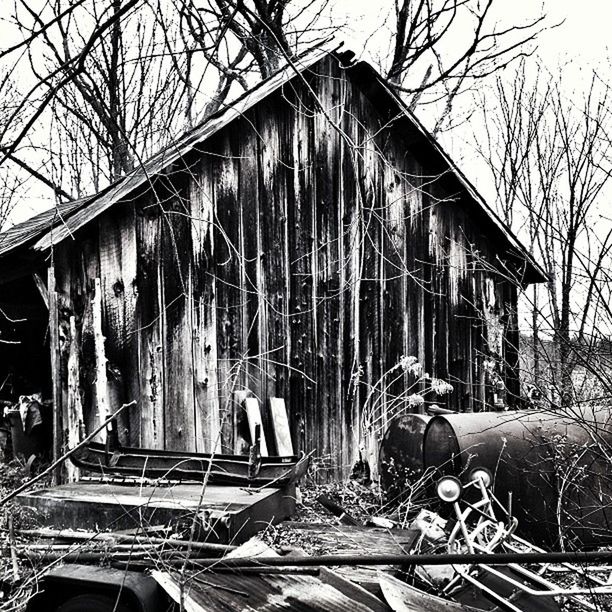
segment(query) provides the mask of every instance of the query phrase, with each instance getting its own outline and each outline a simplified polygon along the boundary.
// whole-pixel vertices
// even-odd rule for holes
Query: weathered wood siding
[[[454,385],[453,395],[439,400],[462,411],[481,410],[489,400],[483,363],[496,361],[513,391],[516,289],[493,270],[500,255],[471,206],[446,189],[444,180],[405,136],[330,58],[320,62],[303,83],[298,77],[198,147],[179,167],[172,168],[135,200],[118,204],[80,235],[57,248],[58,289],[62,297],[61,320],[76,316],[77,336],[66,335],[64,351],[68,356],[71,342],[79,342],[83,398],[86,415],[94,402],[91,307],[93,279],[102,278],[110,398],[117,404],[134,399],[139,403],[121,427],[123,441],[153,448],[237,451],[240,416],[232,402],[233,392],[248,388],[262,403],[271,396],[286,398],[295,448],[315,452],[325,465],[345,474],[362,450],[370,455],[386,421],[399,407],[395,399],[414,384],[414,377],[399,367],[403,357],[417,357],[425,371]]]

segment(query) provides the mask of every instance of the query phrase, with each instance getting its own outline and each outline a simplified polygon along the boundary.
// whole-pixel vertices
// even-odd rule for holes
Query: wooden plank
[[[167,185],[168,190],[160,189],[158,195],[162,204],[161,272],[162,284],[162,304],[164,332],[163,339],[164,363],[164,413],[165,445],[167,449],[195,451],[196,438],[192,340],[190,303],[192,286],[191,255],[192,250],[191,239],[190,213],[185,192],[187,177],[174,173],[172,185]]]
[[[96,372],[95,387],[95,414],[94,427],[98,427],[107,419],[111,412],[111,408],[109,403],[107,377],[107,363],[105,345],[105,339],[103,334],[102,311],[102,291],[100,278],[96,278],[94,282],[93,311],[93,330],[94,336]],[[103,442],[106,440],[106,431],[102,430],[94,439],[94,441]]]
[[[52,261],[48,271],[48,280],[47,284],[49,291],[49,328],[53,402],[53,439],[52,454],[54,463],[60,458],[62,445],[62,425],[61,421],[62,409],[62,394],[61,371],[59,339],[59,325],[58,298],[56,290],[54,262]],[[57,484],[61,478],[59,468],[53,472],[52,480],[52,484]]]
[[[378,165],[378,155],[369,144],[359,150],[356,161],[361,198],[359,202],[359,213],[362,218],[363,246],[360,267],[361,280],[360,285],[360,354],[358,358],[363,371],[360,381],[364,386],[363,392],[364,412],[362,419],[363,429],[362,434],[366,452],[365,460],[372,465],[376,464],[381,421],[384,415],[388,398],[384,388],[383,369],[381,350],[382,315],[381,292],[383,285],[381,274],[384,259],[381,253],[384,211],[380,201],[380,169]],[[361,120],[358,131],[358,142],[368,143],[371,136],[369,125],[372,119],[368,112],[368,106],[363,96],[359,95],[355,101],[358,106],[354,108]]]
[[[269,406],[273,430],[275,439],[277,456],[290,456],[294,454],[293,446],[285,402],[284,398],[269,398]]]
[[[76,266],[72,288],[73,293],[74,313],[76,317],[78,335],[80,339],[79,354],[79,369],[85,432],[92,432],[95,427],[95,397],[96,363],[93,324],[93,298],[95,286],[95,279],[100,277],[98,238],[97,228],[92,226],[88,231],[83,233],[79,242],[77,252],[71,259]],[[65,246],[71,243],[68,242],[61,246]]]
[[[157,570],[153,570],[151,573],[152,578],[154,579],[172,600],[180,605],[180,608],[186,612],[206,612],[205,608],[198,604],[196,600],[185,589],[183,583],[176,580],[170,573]]]
[[[224,556],[224,559],[244,558],[267,557],[276,557],[280,556],[276,551],[257,536],[254,536],[238,547]]]
[[[260,164],[259,199],[260,211],[259,222],[260,262],[257,283],[259,311],[259,329],[261,352],[261,391],[260,400],[263,405],[267,398],[273,396],[286,396],[288,389],[288,365],[291,338],[289,328],[289,267],[287,214],[289,200],[293,201],[293,181],[288,171],[291,167],[293,119],[290,113],[291,108],[283,99],[284,91],[257,106],[258,131],[260,135],[258,153]],[[269,425],[267,415],[263,413],[264,425]]]
[[[400,398],[408,387],[409,380],[406,375],[399,376],[397,367],[403,357],[408,355],[405,350],[406,344],[407,325],[405,307],[408,281],[413,273],[406,260],[406,227],[404,217],[404,205],[406,189],[406,178],[401,170],[403,151],[396,140],[390,142],[383,137],[377,140],[381,158],[381,195],[383,199],[385,210],[381,247],[384,254],[382,265],[383,281],[384,285],[381,289],[382,324],[381,347],[382,370],[389,373],[386,378],[390,398],[383,422],[386,431],[389,420],[399,412],[406,409],[406,402],[394,402],[395,398]],[[371,466],[377,474],[378,454],[376,460]]]
[[[102,289],[103,328],[106,339],[106,356],[108,360],[108,394],[111,407],[117,407],[138,398],[140,392],[138,358],[138,345],[135,327],[137,296],[137,248],[135,207],[133,202],[126,202],[121,206],[101,216],[98,223],[99,229],[99,246],[100,274]],[[126,414],[119,419],[118,427],[119,439],[123,444],[138,442],[140,425],[138,410],[132,414]]]
[[[197,452],[211,452],[221,450],[221,421],[219,401],[219,389],[217,373],[217,332],[216,287],[214,268],[214,236],[215,198],[213,180],[213,166],[209,158],[205,158],[199,165],[195,173],[190,180],[191,234],[193,250],[192,299],[191,303],[194,392],[195,408],[196,448]]]
[[[70,345],[67,366],[67,383],[68,391],[66,408],[64,412],[64,429],[66,432],[66,441],[68,449],[74,448],[80,441],[80,437],[81,426],[84,422],[80,386],[80,362],[79,358],[80,352],[80,339],[77,332],[76,320],[75,316],[70,316]],[[79,479],[79,470],[72,462],[68,461],[65,465],[68,482],[73,482]]]
[[[407,584],[390,575],[381,573],[379,575],[380,586],[385,599],[390,606],[392,610],[399,612],[450,612],[455,611],[476,612],[476,608],[454,602],[426,593]]]
[[[251,441],[254,444],[256,440],[256,427],[260,426],[260,451],[262,456],[269,456],[265,435],[263,428],[262,420],[259,401],[257,398],[246,398],[243,403],[246,413],[250,429]]]
[[[313,268],[314,281],[313,306],[315,310],[316,356],[316,373],[313,377],[317,382],[317,395],[315,404],[311,409],[311,414],[316,423],[311,431],[317,438],[310,442],[327,461],[330,469],[323,477],[332,478],[347,475],[341,462],[343,414],[344,410],[342,378],[343,372],[343,327],[340,323],[344,288],[340,284],[341,253],[339,245],[340,220],[340,137],[334,126],[340,119],[342,111],[338,104],[340,91],[337,80],[329,73],[331,64],[327,63],[325,73],[318,73],[315,82],[315,88],[324,108],[316,112],[313,125],[314,135],[313,158],[314,162],[313,235],[314,239]]]
[[[312,200],[314,196],[312,153],[313,144],[312,115],[309,105],[311,99],[308,93],[299,88],[296,95],[293,134],[293,169],[294,183],[293,187],[294,201],[288,209],[288,225],[293,230],[289,233],[290,319],[290,335],[291,361],[290,386],[288,395],[291,399],[290,421],[296,447],[301,451],[309,452],[318,450],[310,444],[310,431],[316,425],[311,421],[310,410],[316,404],[315,359],[315,345],[314,327],[315,311],[313,307],[314,276],[312,272],[314,258]]]
[[[66,446],[67,442],[70,387],[68,364],[71,352],[77,348],[74,343],[74,338],[70,328],[70,319],[74,312],[73,291],[74,277],[74,260],[79,247],[74,243],[67,243],[56,247],[54,254],[55,284],[55,291],[57,298],[58,326],[60,342],[59,354],[60,364],[59,377],[61,389],[61,413],[60,417],[61,425],[61,455],[67,450]],[[60,468],[61,480],[63,483],[71,477],[68,467],[65,462]]]
[[[344,465],[353,465],[363,440],[362,423],[362,406],[363,398],[361,379],[361,292],[364,237],[361,208],[361,191],[357,174],[357,151],[347,143],[343,141],[342,150],[342,166],[341,173],[343,189],[342,197],[344,202],[343,233],[346,237],[344,248],[344,261],[346,290],[344,322],[344,359],[345,365],[343,374],[346,401],[344,419],[345,432],[342,459]],[[355,94],[350,83],[348,82],[342,128],[352,142],[358,142],[358,124],[353,118],[352,98]]]
[[[162,285],[160,256],[161,250],[161,221],[158,206],[148,201],[140,203],[136,216],[138,253],[137,276],[138,295],[137,312],[137,322],[140,394],[138,406],[133,409],[139,419],[139,445],[145,448],[161,449],[165,448],[164,407],[164,375]]]
[[[376,596],[359,584],[353,581],[350,573],[345,572],[343,577],[341,572],[322,567],[319,572],[319,579],[323,584],[328,585],[336,589],[345,595],[353,602],[357,602],[358,606],[365,606],[368,611],[375,612],[389,612],[389,607]]]
[[[249,112],[241,124],[241,136],[235,146],[239,157],[238,195],[239,199],[241,232],[239,245],[241,262],[240,271],[242,332],[241,336],[243,379],[243,388],[247,388],[262,402],[266,395],[265,362],[267,349],[264,319],[266,315],[265,296],[261,294],[262,282],[262,256],[263,248],[261,235],[262,217],[266,213],[261,207],[261,158],[259,144],[261,137],[257,129],[257,115],[253,112]]]
[[[35,272],[32,276],[36,286],[47,309],[49,308],[49,298],[47,286],[40,275]]]
[[[211,180],[214,191],[215,222],[213,236],[215,258],[213,272],[215,276],[217,359],[217,373],[221,424],[222,446],[224,452],[232,452],[238,443],[235,438],[233,392],[245,388],[247,366],[244,361],[247,357],[244,336],[243,310],[249,296],[243,280],[244,261],[241,244],[241,227],[242,205],[238,201],[242,174],[239,168],[242,152],[236,155],[232,148],[233,141],[227,133],[210,145],[213,152],[203,164],[215,170]]]

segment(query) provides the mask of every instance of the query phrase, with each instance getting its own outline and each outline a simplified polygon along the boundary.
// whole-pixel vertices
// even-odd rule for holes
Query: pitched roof
[[[85,205],[89,198],[84,198],[63,203],[36,215],[21,223],[17,224],[0,234],[0,255],[3,255],[23,245],[31,243],[35,239],[48,232],[58,224],[64,223],[73,212]]]
[[[291,61],[288,65],[266,80],[261,82],[229,105],[211,116],[148,160],[101,192],[85,198],[63,204],[56,208],[40,214],[0,234],[0,257],[20,247],[27,247],[36,252],[41,252],[64,240],[116,203],[132,194],[139,188],[190,151],[198,144],[210,137],[299,74],[307,70],[326,56],[335,52],[323,47],[318,47]],[[495,213],[436,140],[426,129],[375,69],[366,62],[359,62],[348,68],[348,72],[356,76],[366,89],[390,108],[394,115],[404,120],[406,128],[426,145],[438,164],[456,181],[457,185],[482,211],[498,232],[502,234],[517,257],[525,262],[526,270],[524,277],[527,282],[540,282],[548,279],[546,273],[512,232]]]

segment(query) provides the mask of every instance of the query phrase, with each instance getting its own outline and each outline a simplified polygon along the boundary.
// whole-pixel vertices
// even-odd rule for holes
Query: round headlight
[[[442,501],[451,503],[456,501],[460,498],[462,491],[462,485],[458,478],[451,476],[445,476],[438,481],[436,488],[437,495]]]
[[[492,477],[491,473],[488,469],[484,468],[474,468],[470,473],[469,477],[470,481],[482,482],[485,487],[491,486],[492,481]]]

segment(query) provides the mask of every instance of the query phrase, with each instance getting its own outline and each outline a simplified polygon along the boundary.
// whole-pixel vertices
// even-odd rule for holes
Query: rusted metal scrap
[[[335,516],[337,517],[340,523],[347,525],[359,526],[362,523],[348,513],[348,511],[344,508],[325,495],[318,495],[317,500],[321,505]]]
[[[310,612],[389,612],[389,607],[373,594],[326,568],[319,568],[316,575],[309,573],[268,573],[266,564],[257,564],[257,559],[283,559],[276,552],[260,540],[254,538],[226,557],[226,562],[255,561],[255,569],[261,570],[258,575],[237,571],[229,573],[213,571],[205,574],[197,572],[192,575],[202,580],[190,580],[190,576],[181,576],[172,572],[152,571],[152,576],[171,598],[191,612],[223,612],[227,610],[288,610]]]
[[[121,447],[110,450],[103,444],[90,442],[71,455],[70,459],[79,468],[96,473],[117,474],[150,478],[168,478],[198,481],[206,480],[211,483],[250,486],[263,486],[267,485],[282,486],[298,481],[307,472],[310,456],[262,457],[255,465],[249,455],[231,455],[183,452],[125,447]]]

